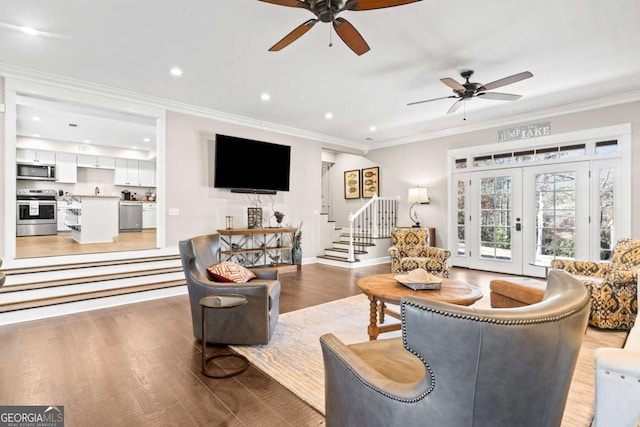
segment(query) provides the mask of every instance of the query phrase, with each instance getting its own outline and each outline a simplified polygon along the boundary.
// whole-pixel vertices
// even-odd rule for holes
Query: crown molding
[[[362,151],[366,151],[366,145],[352,141],[259,120],[175,101],[99,84],[7,64],[0,63],[0,74],[6,78],[24,81],[40,85],[45,85],[67,90],[81,91],[97,96],[102,96],[127,102],[133,102],[153,108],[158,108],[188,115],[206,118],[287,135],[305,139],[349,148]]]
[[[412,143],[462,134],[494,128],[512,125],[524,122],[591,110],[633,102],[640,101],[640,89],[631,91],[553,106],[554,107],[535,109],[531,111],[505,116],[498,118],[485,120],[481,122],[436,130],[416,135],[392,139],[369,146],[367,151]]]

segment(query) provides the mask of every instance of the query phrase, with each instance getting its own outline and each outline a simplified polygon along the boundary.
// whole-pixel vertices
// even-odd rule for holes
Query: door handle
[[[517,230],[515,231],[521,231],[521,225],[520,223],[516,223],[515,229]]]

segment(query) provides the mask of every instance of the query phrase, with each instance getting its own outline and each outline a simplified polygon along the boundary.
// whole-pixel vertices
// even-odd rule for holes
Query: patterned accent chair
[[[552,261],[552,268],[564,270],[576,276],[589,288],[591,297],[591,310],[589,324],[604,329],[615,329],[630,330],[634,325],[638,310],[638,276],[637,271],[640,267],[640,240],[624,238],[618,241],[609,263],[602,262],[557,260]]]
[[[441,276],[446,278],[449,277],[449,270],[446,261],[451,255],[451,252],[440,248],[430,246],[429,233],[427,228],[393,228],[391,231],[391,241],[393,246],[389,248],[388,252],[391,258],[392,273],[402,273],[419,268],[423,268],[429,273]]]

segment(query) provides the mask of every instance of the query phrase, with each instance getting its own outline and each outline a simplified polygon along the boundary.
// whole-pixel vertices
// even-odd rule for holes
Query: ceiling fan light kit
[[[296,28],[270,48],[269,51],[279,51],[298,39],[314,26],[317,22],[332,23],[334,29],[338,35],[351,50],[359,56],[371,50],[362,36],[351,23],[337,15],[345,10],[358,11],[378,9],[403,5],[416,2],[420,0],[305,0],[258,0],[265,2],[283,6],[303,8],[312,12],[317,17],[307,21]]]
[[[487,91],[518,82],[534,76],[531,72],[527,71],[512,75],[486,84],[482,84],[468,81],[475,71],[471,70],[465,70],[461,72],[461,76],[465,79],[465,83],[460,83],[454,79],[449,77],[440,79],[442,83],[450,87],[453,91],[454,95],[413,102],[406,104],[409,106],[449,98],[457,99],[447,112],[449,114],[457,111],[464,101],[476,98],[505,101],[514,101],[522,97],[519,95],[507,93],[491,92]]]

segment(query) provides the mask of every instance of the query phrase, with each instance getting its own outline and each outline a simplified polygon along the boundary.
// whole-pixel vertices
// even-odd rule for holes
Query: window
[[[600,170],[599,177],[600,209],[600,260],[610,260],[614,244],[612,241],[613,238],[612,233],[614,229],[614,190],[615,170],[611,168]]]

